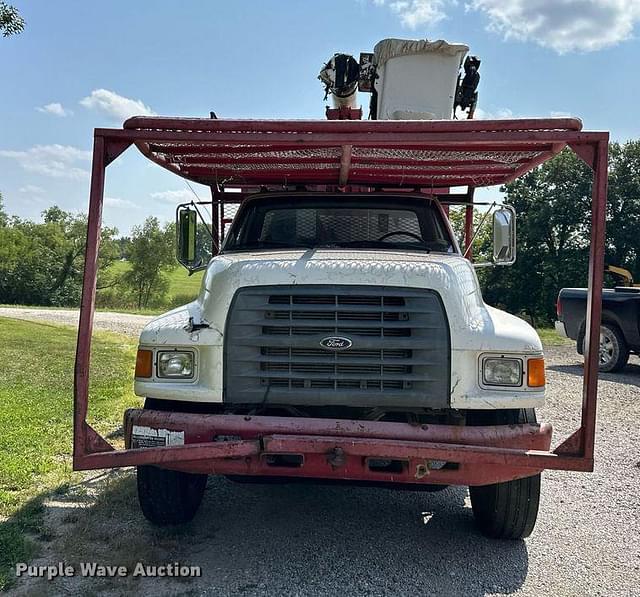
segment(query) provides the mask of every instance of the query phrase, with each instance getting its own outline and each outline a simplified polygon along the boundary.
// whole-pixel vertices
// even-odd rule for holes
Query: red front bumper
[[[232,475],[305,477],[309,478],[433,484],[480,485],[527,477],[553,465],[554,454],[549,453],[552,431],[550,424],[473,427],[286,417],[191,414],[149,410],[131,409],[125,413],[125,435],[127,451],[102,450],[76,459],[75,468],[81,469],[151,464],[189,472]],[[132,438],[133,426],[147,434],[160,429],[160,435],[176,435],[183,444],[140,448]],[[380,466],[380,460],[393,461],[388,467]]]

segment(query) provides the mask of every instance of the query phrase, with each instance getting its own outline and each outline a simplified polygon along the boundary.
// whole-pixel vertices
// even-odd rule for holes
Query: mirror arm
[[[205,270],[207,267],[207,265],[202,263],[202,258],[198,263],[197,265],[193,266],[188,266],[182,263],[180,264],[187,269],[189,277],[195,273],[199,271]]]
[[[463,257],[467,257],[470,251],[474,241],[482,228],[486,219],[491,212],[491,209],[497,205],[495,201],[491,203],[489,209],[485,213],[473,234],[468,246],[464,252]],[[483,264],[479,264],[480,266]]]

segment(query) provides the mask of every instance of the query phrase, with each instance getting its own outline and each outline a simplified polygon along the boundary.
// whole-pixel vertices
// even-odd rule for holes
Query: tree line
[[[524,314],[535,325],[550,324],[555,317],[555,305],[558,292],[562,287],[584,287],[587,283],[591,222],[591,195],[592,171],[571,151],[566,149],[557,156],[531,172],[504,187],[505,201],[517,210],[518,254],[515,266],[486,269],[479,273],[485,300],[490,304],[503,307],[514,313]],[[629,269],[636,281],[640,279],[640,140],[623,143],[611,143],[609,148],[607,222],[605,246],[605,263]],[[605,285],[612,286],[616,284],[615,278],[606,278]]]
[[[560,288],[586,285],[590,237],[591,191],[591,171],[573,152],[566,150],[535,170],[502,188],[505,203],[513,205],[517,212],[518,258],[514,266],[479,269],[478,274],[486,302],[522,316],[538,326],[551,324],[555,316],[555,301]],[[0,303],[63,306],[77,306],[80,299],[87,216],[71,214],[55,206],[45,210],[41,224],[9,216],[3,209],[0,195]],[[114,228],[103,228],[100,245],[97,301],[100,306],[111,308],[138,308],[163,306],[168,286],[167,274],[175,265],[175,224],[161,225],[156,217],[150,217],[141,225],[133,228],[129,237],[120,237]],[[606,262],[629,269],[636,279],[640,279],[640,141],[612,143],[610,147],[606,250]],[[474,253],[480,257],[488,252],[491,241],[490,227],[486,224],[478,234]],[[455,229],[462,229],[462,214],[452,209],[451,216]],[[198,240],[202,251],[207,246],[206,232],[201,225]],[[483,214],[477,213],[475,219],[478,223]]]
[[[0,304],[20,304],[50,306],[79,306],[81,293],[87,225],[86,215],[67,212],[54,205],[42,213],[42,223],[9,216],[4,209],[0,194]],[[112,308],[140,308],[162,305],[168,287],[167,272],[175,265],[175,228],[173,224],[162,226],[157,218],[149,217],[142,225],[133,227],[130,237],[118,237],[116,228],[104,227],[101,232],[98,266],[97,299],[99,305]],[[123,261],[126,267],[117,268],[117,263]]]

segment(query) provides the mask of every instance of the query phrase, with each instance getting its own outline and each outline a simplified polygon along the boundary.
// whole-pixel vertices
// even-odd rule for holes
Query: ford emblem
[[[332,336],[324,338],[320,341],[320,345],[325,349],[337,351],[349,349],[353,343],[351,339],[344,337]]]

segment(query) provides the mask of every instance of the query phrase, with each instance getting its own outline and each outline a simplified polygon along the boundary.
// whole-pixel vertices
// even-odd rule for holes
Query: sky
[[[207,118],[212,109],[221,118],[324,118],[323,87],[316,77],[321,67],[336,51],[359,55],[384,38],[435,39],[466,43],[482,60],[477,117],[580,116],[587,130],[609,130],[614,140],[640,139],[640,119],[635,103],[640,95],[640,79],[637,75],[640,58],[640,0],[182,0],[111,0],[107,3],[76,0],[10,0],[27,20],[24,34],[0,39],[0,188],[7,213],[38,221],[43,210],[54,204],[75,212],[87,211],[92,133],[94,127],[120,127],[128,116],[145,114]],[[107,169],[104,222],[125,234],[151,214],[166,222],[173,218],[175,203],[195,198],[182,179],[147,161],[132,147]],[[208,188],[192,185],[200,198],[209,199]],[[368,97],[362,95],[361,104],[367,107]]]

